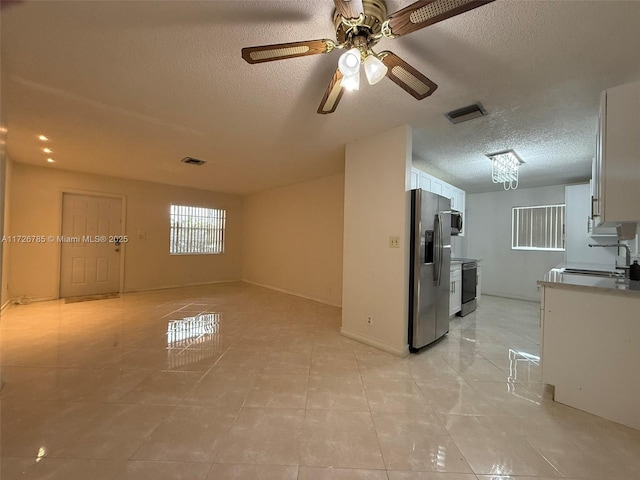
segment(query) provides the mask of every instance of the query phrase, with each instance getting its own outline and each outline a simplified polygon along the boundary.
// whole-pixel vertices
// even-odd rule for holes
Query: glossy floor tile
[[[9,307],[0,318],[0,372],[4,383],[0,395],[0,479],[174,480],[252,479],[269,480],[549,480],[559,478],[574,480],[628,480],[640,478],[640,432],[553,402],[551,389],[541,383],[539,304],[485,296],[475,313],[451,319],[449,335],[419,353],[402,359],[339,335],[341,309],[247,284],[231,283],[124,295],[120,298],[69,304],[56,301]]]
[[[377,435],[370,412],[335,411],[327,410],[308,410],[305,416],[304,432],[301,441],[300,461],[302,465],[314,466],[362,469],[372,468],[381,470],[385,466],[381,452]]]

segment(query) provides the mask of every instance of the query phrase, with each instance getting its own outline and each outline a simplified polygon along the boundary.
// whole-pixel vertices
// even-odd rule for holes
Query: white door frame
[[[64,194],[76,194],[102,197],[117,198],[121,200],[121,206],[122,210],[121,214],[122,224],[121,222],[122,230],[121,235],[125,235],[126,229],[126,195],[86,190],[68,188],[64,188],[59,191],[59,201],[58,236],[62,236],[63,204],[63,200]],[[119,281],[118,293],[121,294],[124,292],[124,284],[125,272],[124,272],[126,248],[126,242],[122,242],[121,247]],[[61,256],[62,244],[60,243],[57,250],[57,269],[58,273],[56,289],[57,293],[56,299],[60,299],[61,275]]]

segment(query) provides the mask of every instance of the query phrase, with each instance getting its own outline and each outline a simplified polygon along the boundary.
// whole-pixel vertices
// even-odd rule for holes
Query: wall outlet
[[[390,236],[389,239],[389,247],[392,248],[400,248],[400,237],[398,236]]]
[[[373,323],[372,316],[368,316],[367,319],[367,325],[371,326]]]

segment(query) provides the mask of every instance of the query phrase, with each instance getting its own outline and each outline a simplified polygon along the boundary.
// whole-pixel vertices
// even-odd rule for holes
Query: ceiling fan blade
[[[495,0],[420,0],[392,14],[388,19],[388,24],[393,35],[398,36],[404,35],[449,18],[492,2]]]
[[[329,114],[334,112],[344,92],[344,89],[341,84],[343,76],[339,69],[337,69],[325,93],[317,111],[320,114]]]
[[[242,48],[242,58],[251,64],[280,60],[329,52],[334,48],[335,44],[330,40],[312,40],[306,41],[251,47]]]
[[[334,0],[336,11],[345,18],[357,19],[364,11],[363,7],[362,0]]]
[[[437,85],[413,67],[391,52],[385,51],[380,53],[381,60],[388,68],[386,76],[414,97],[419,100],[423,99],[429,96],[437,89]]]

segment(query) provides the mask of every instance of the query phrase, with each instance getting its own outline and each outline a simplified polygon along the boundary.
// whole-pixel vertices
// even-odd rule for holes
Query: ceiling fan
[[[346,50],[339,59],[338,67],[329,84],[317,112],[321,114],[328,114],[334,112],[345,89],[357,90],[359,86],[361,64],[363,64],[368,82],[373,85],[386,76],[418,100],[428,97],[436,90],[437,85],[413,67],[390,51],[375,52],[371,49],[383,38],[393,38],[404,35],[481,6],[495,0],[420,0],[388,16],[384,0],[335,0],[334,20],[337,42],[326,39],[277,44],[243,48],[242,56],[248,63],[253,64],[330,52],[336,49]]]

